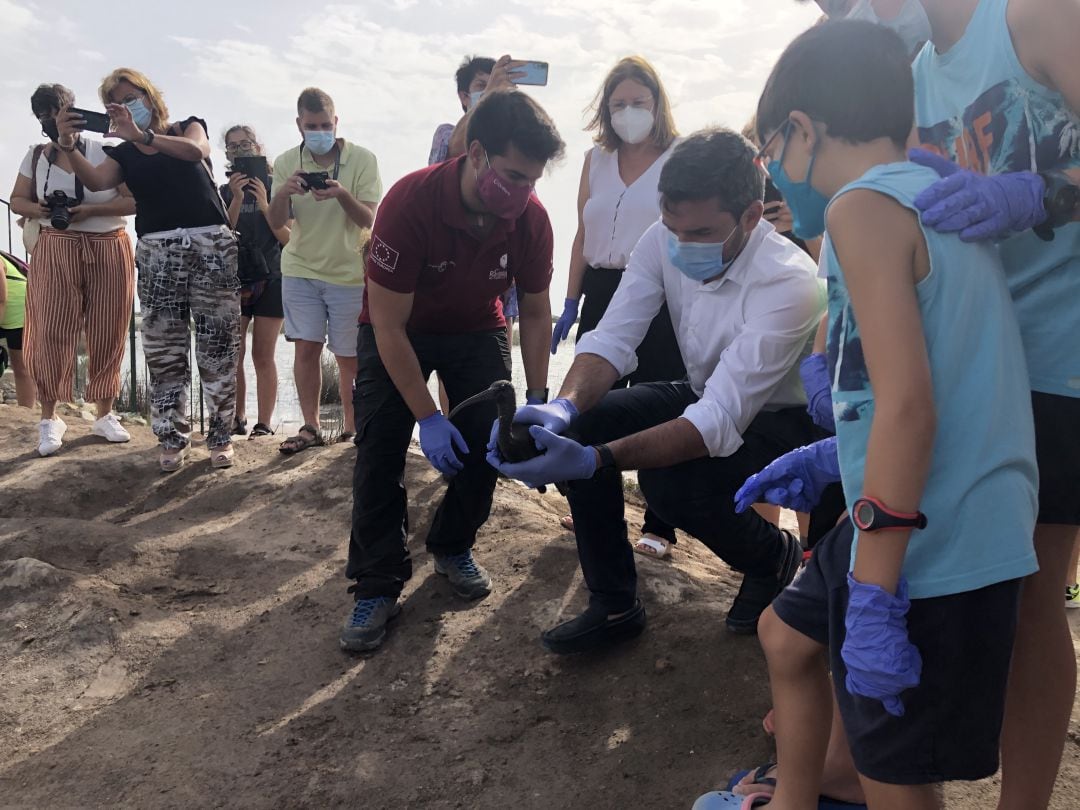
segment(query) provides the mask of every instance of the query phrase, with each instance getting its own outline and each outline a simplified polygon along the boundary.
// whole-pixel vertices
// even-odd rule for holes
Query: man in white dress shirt
[[[650,505],[661,519],[697,538],[745,576],[726,621],[731,631],[755,633],[758,615],[792,579],[803,556],[797,538],[761,518],[754,510],[736,514],[732,497],[745,479],[785,452],[822,437],[807,415],[797,368],[826,306],[812,260],[762,219],[763,175],[750,142],[728,129],[697,132],[677,147],[660,175],[661,218],[640,238],[609,308],[596,329],[581,339],[557,400],[519,408],[514,421],[526,423],[543,454],[526,462],[506,463],[491,444],[488,463],[532,486],[566,480],[583,574],[592,596],[586,612],[543,633],[543,646],[555,653],[578,652],[635,637],[645,628],[645,610],[636,592],[636,572],[624,518],[621,470],[639,470],[639,483]],[[635,370],[636,349],[663,303],[668,306],[689,379],[610,390],[613,381]]]

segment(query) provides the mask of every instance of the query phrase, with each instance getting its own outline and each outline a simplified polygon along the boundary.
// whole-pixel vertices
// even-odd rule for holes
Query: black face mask
[[[42,124],[42,133],[52,141],[57,143],[59,135],[58,128],[55,119],[50,119]]]

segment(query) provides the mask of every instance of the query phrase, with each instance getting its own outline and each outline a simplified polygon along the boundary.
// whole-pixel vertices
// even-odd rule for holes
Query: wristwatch
[[[1054,237],[1054,230],[1073,221],[1080,204],[1080,189],[1065,173],[1058,171],[1038,173],[1045,185],[1043,203],[1047,216],[1046,220],[1033,228],[1034,233],[1043,241],[1052,241]]]
[[[911,513],[899,512],[891,509],[877,499],[870,497],[862,497],[854,503],[851,513],[854,524],[862,531],[868,532],[884,530],[897,530],[924,529],[928,522],[926,516],[920,512]]]
[[[144,131],[142,139],[143,144],[147,146],[151,145],[155,137],[155,134],[152,129],[148,129]]]
[[[618,470],[613,453],[609,447],[605,444],[593,445],[599,456],[599,462],[593,475],[599,474],[602,470],[609,469]]]
[[[526,394],[526,399],[538,399],[544,403],[548,403],[549,392],[549,388],[543,388],[541,389],[527,389]]]

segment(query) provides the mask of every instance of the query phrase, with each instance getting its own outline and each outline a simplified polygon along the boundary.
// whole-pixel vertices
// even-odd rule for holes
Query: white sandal
[[[633,550],[637,553],[656,559],[665,559],[669,557],[671,552],[671,544],[666,540],[643,536],[633,545]]]
[[[169,473],[175,472],[181,469],[189,452],[189,445],[182,448],[176,449],[161,449],[159,460],[159,465],[162,472]]]

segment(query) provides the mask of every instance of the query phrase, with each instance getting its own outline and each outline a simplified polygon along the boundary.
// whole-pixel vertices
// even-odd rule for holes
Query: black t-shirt
[[[280,275],[280,261],[282,247],[271,229],[264,216],[258,209],[253,196],[245,192],[241,205],[235,230],[239,232],[241,242],[252,245],[262,253],[272,276]],[[220,187],[220,192],[226,207],[232,204],[232,190],[227,184]],[[267,187],[268,200],[272,195],[272,178],[268,178]],[[242,250],[239,255],[242,263],[245,259],[245,254]],[[244,268],[240,268],[240,276],[244,277]]]
[[[228,223],[215,185],[205,166],[196,161],[182,160],[159,153],[144,154],[131,142],[125,142],[117,146],[104,146],[105,153],[120,165],[124,179],[136,202],[135,230],[138,235],[181,228],[194,228]],[[191,117],[174,126],[182,134],[192,122],[200,123],[206,131],[206,122],[199,118]]]

